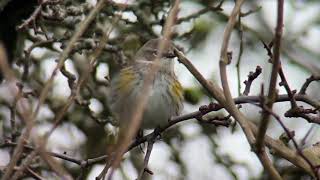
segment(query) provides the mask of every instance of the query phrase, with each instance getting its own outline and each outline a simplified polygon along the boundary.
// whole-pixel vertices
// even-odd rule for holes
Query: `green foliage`
[[[201,88],[197,87],[192,87],[194,88],[185,88],[184,91],[184,95],[185,101],[189,103],[194,105],[199,103],[202,98],[203,98],[204,94]]]

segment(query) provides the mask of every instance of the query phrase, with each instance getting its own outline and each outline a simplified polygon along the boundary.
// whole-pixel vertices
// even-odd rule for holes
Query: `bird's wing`
[[[169,89],[171,95],[174,103],[176,107],[175,110],[177,111],[173,113],[176,113],[174,114],[175,116],[180,114],[183,108],[183,103],[182,105],[183,99],[183,89],[179,81],[175,78],[173,78],[173,82]]]

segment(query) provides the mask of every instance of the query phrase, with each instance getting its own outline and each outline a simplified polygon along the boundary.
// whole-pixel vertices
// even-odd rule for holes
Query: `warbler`
[[[141,129],[153,129],[167,124],[170,117],[179,115],[183,108],[183,89],[176,76],[174,70],[174,60],[175,56],[174,51],[174,46],[172,42],[163,38],[158,38],[156,39],[152,39],[145,43],[137,52],[131,65],[120,70],[111,80],[111,89],[109,98],[109,105],[112,112],[116,119],[119,120],[119,125],[126,126],[131,117],[142,91],[146,78],[150,72],[149,72],[159,53],[161,53],[158,63],[159,67],[149,87],[147,103],[142,116],[141,125]],[[158,48],[161,41],[167,46],[160,52]]]

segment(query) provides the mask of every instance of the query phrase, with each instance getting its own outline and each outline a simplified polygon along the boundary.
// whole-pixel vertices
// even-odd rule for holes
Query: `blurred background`
[[[55,115],[65,104],[71,94],[72,82],[68,81],[68,73],[72,74],[77,80],[84,74],[89,63],[88,59],[100,40],[104,29],[114,28],[104,49],[88,79],[74,102],[63,117],[62,121],[48,140],[46,150],[68,155],[78,159],[94,158],[105,154],[116,133],[107,103],[109,79],[122,67],[132,63],[131,59],[139,47],[150,39],[161,35],[161,30],[173,2],[164,0],[156,0],[152,1],[142,0],[137,1],[129,0],[127,8],[123,10],[115,4],[107,4],[97,16],[88,29],[75,45],[62,70],[57,73],[48,97],[40,108],[30,138],[42,136],[53,127]],[[0,2],[0,38],[7,51],[8,61],[17,79],[23,86],[23,91],[29,94],[24,98],[35,107],[40,92],[56,66],[59,56],[66,46],[71,37],[96,3],[94,0],[69,0],[43,5],[41,12],[29,25],[19,28],[32,14],[39,5],[37,1],[6,0]],[[150,157],[149,168],[154,174],[149,178],[154,180],[170,179],[174,180],[195,179],[207,180],[212,179],[268,179],[256,155],[252,152],[241,128],[236,124],[227,128],[198,123],[195,119],[176,124],[162,135],[162,140],[156,142]],[[262,82],[267,92],[271,69],[268,54],[261,41],[268,43],[272,41],[276,24],[277,0],[258,1],[247,0],[241,8],[242,17],[238,21],[231,37],[229,48],[232,52],[232,62],[228,67],[228,75],[233,97],[239,97],[245,88],[243,81],[247,79],[248,74],[258,66],[262,67],[262,74],[254,81],[249,95],[259,95]],[[177,22],[174,28],[173,42],[181,48],[196,67],[206,78],[220,84],[219,68],[218,63],[223,32],[230,13],[234,5],[234,1],[200,0],[182,0]],[[299,89],[308,77],[320,74],[320,0],[286,0],[284,10],[284,28],[281,58],[283,69],[291,89]],[[9,162],[14,148],[4,145],[7,139],[16,140],[26,127],[19,114],[16,114],[16,122],[13,139],[11,136],[13,131],[10,121],[12,117],[11,109],[15,98],[10,89],[15,82],[4,80],[1,74],[0,95],[0,166],[2,171]],[[183,86],[185,99],[183,114],[198,110],[201,105],[216,101],[208,96],[206,92],[192,75],[183,65],[176,61],[175,66],[176,73]],[[318,127],[300,118],[286,118],[282,115],[291,107],[289,101],[274,104],[274,111],[279,114],[289,129],[295,131],[295,137],[299,142],[310,132],[303,148],[309,147],[319,140],[320,133]],[[125,155],[120,167],[114,175],[114,179],[135,179],[143,163],[144,153],[137,147]],[[277,156],[272,156],[275,165],[281,174],[290,179],[302,179],[307,176],[301,171],[295,170],[289,162]],[[40,158],[36,158],[32,164],[32,168],[45,179],[59,179],[56,173],[49,168]],[[247,104],[242,106],[241,111],[252,121],[258,124],[260,117],[260,108]],[[78,165],[61,159],[55,158],[75,179],[82,170]],[[96,163],[84,171],[85,179],[94,179],[103,170],[103,163]],[[284,131],[275,120],[271,120],[267,134],[277,140]],[[318,81],[309,86],[307,93],[312,99],[319,102],[320,97]],[[286,94],[284,87],[279,87],[279,94]],[[227,115],[223,110],[211,114]],[[119,21],[113,23],[115,16],[121,17]],[[116,1],[116,3],[126,3],[126,1]]]

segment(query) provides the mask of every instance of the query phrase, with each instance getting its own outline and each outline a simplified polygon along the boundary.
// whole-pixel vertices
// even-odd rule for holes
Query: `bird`
[[[159,68],[155,75],[153,80],[150,85],[146,106],[142,115],[140,129],[154,129],[166,125],[171,116],[178,116],[181,112],[183,108],[183,89],[174,72],[174,61],[175,57],[174,48],[172,41],[162,38],[156,38],[148,41],[139,49],[134,57],[134,60],[132,64],[122,69],[111,78],[111,82],[110,84],[111,88],[108,100],[110,109],[112,113],[119,125],[119,127],[127,127],[134,111],[134,108],[138,102],[138,97],[143,96],[142,91],[145,82],[144,80],[148,75],[152,66],[156,61],[158,55],[159,57]],[[159,49],[159,45],[161,42],[165,42],[165,48],[160,53]]]

